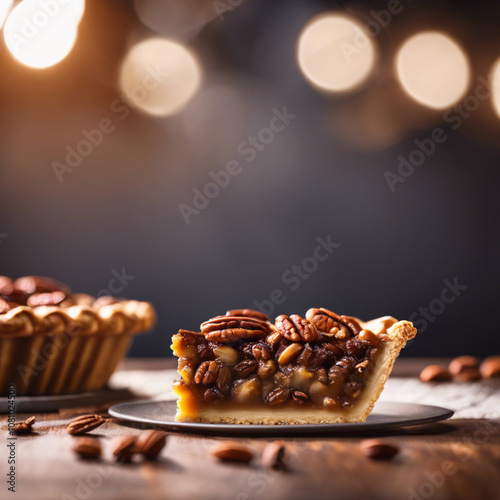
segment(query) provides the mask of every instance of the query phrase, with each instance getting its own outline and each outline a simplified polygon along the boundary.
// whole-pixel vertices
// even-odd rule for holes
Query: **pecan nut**
[[[477,358],[470,356],[460,356],[453,359],[450,363],[448,367],[450,374],[454,377],[463,371],[467,369],[477,369],[479,366],[479,362]]]
[[[252,347],[252,353],[256,360],[268,360],[272,358],[271,352],[269,350],[265,345],[261,344],[257,344]]]
[[[306,312],[306,317],[324,336],[333,336],[339,339],[345,339],[360,333],[362,329],[357,320],[348,316],[340,316],[330,310],[323,308],[311,308]]]
[[[10,312],[11,308],[8,303],[8,302],[3,299],[0,296],[0,314],[6,314],[9,310]]]
[[[130,462],[135,452],[136,442],[136,438],[131,435],[124,435],[116,438],[113,443],[113,455],[117,461],[126,463]]]
[[[270,322],[270,318],[265,314],[255,310],[249,309],[235,309],[227,311],[226,316],[234,316],[251,318],[255,318],[266,322]]]
[[[14,433],[18,435],[24,434],[28,434],[32,432],[32,427],[36,420],[35,416],[32,416],[22,422],[16,423],[14,427]]]
[[[344,379],[347,373],[347,371],[344,367],[336,365],[332,365],[328,371],[328,375],[331,380],[339,381]]]
[[[287,455],[286,449],[284,443],[280,441],[275,441],[275,442],[266,444],[261,457],[261,463],[265,468],[269,468],[273,470],[281,471],[286,469]]]
[[[298,405],[302,404],[308,400],[309,400],[309,396],[305,393],[301,391],[295,390],[292,393],[292,398]]]
[[[344,352],[340,345],[339,345],[332,343],[325,343],[323,344],[322,345],[323,349],[329,353],[334,358],[339,358],[343,356]]]
[[[155,459],[159,454],[166,444],[167,438],[167,434],[157,430],[151,429],[142,432],[137,439],[136,444],[136,451],[140,453],[149,459]]]
[[[434,382],[451,381],[451,375],[447,368],[437,365],[430,365],[424,368],[420,374],[420,380],[423,382]]]
[[[480,370],[483,377],[485,378],[500,377],[500,356],[492,356],[487,358],[481,363]]]
[[[5,296],[10,296],[13,294],[14,288],[12,279],[6,276],[0,276],[0,295]]]
[[[290,316],[282,315],[278,316],[275,323],[278,331],[286,338],[294,342],[314,342],[319,336],[317,328],[306,319],[301,318],[300,316],[295,314]]]
[[[348,340],[345,344],[345,350],[349,356],[356,359],[361,360],[365,357],[367,352],[370,345],[367,341],[360,340],[359,337],[355,337]]]
[[[210,385],[214,383],[217,379],[219,367],[216,361],[203,361],[199,366],[195,373],[194,380],[196,384]]]
[[[57,291],[61,291],[68,297],[71,293],[69,287],[51,278],[36,276],[27,276],[16,279],[13,284],[14,288],[14,293],[17,291],[29,295],[37,293],[49,293]]]
[[[266,337],[265,341],[269,347],[270,347],[273,352],[277,349],[280,344],[281,340],[283,339],[283,335],[274,327],[275,331],[274,331]]]
[[[313,356],[313,352],[312,348],[308,345],[306,345],[300,354],[297,359],[297,363],[302,366],[307,367],[308,367],[312,356]]]
[[[317,369],[325,365],[329,360],[331,356],[324,348],[319,347],[314,350],[310,359],[308,363],[310,369]]]
[[[202,323],[201,330],[207,340],[228,343],[238,340],[245,339],[256,339],[265,337],[271,332],[270,323],[256,318],[233,316],[219,316]]]
[[[255,345],[253,341],[252,341],[244,343],[240,346],[240,350],[243,354],[246,359],[252,359],[254,358],[253,349],[254,345]]]
[[[223,365],[219,367],[219,372],[216,383],[218,389],[224,393],[229,391],[232,380],[232,376],[231,369],[227,366]]]
[[[323,383],[326,384],[328,383],[328,376],[325,368],[319,368],[315,373],[317,380],[318,380]]]
[[[454,377],[454,380],[460,382],[468,382],[477,381],[481,379],[482,377],[481,372],[476,368],[465,368],[459,373]]]
[[[323,406],[328,409],[333,409],[338,407],[338,405],[337,403],[333,398],[329,397],[324,397],[323,400]]]
[[[203,343],[199,343],[196,347],[197,359],[201,361],[209,360],[213,359],[214,355],[213,351],[212,350],[207,344],[202,342]]]
[[[215,388],[210,388],[205,391],[203,395],[205,401],[211,403],[215,401],[224,399],[224,395],[219,389],[214,387]]]
[[[277,363],[273,360],[268,360],[264,361],[261,361],[258,368],[257,373],[260,379],[266,379],[270,377],[276,373],[278,368]]]
[[[354,399],[358,398],[361,394],[363,388],[363,384],[361,380],[353,380],[348,382],[347,382],[344,387],[345,393],[353,399]]]
[[[363,455],[369,458],[379,460],[388,460],[392,458],[397,454],[399,450],[396,446],[378,439],[368,439],[370,440],[365,440],[360,443],[360,448]]]
[[[238,378],[246,378],[250,375],[257,371],[258,366],[258,362],[255,360],[246,360],[237,364],[234,368],[234,370]]]
[[[83,459],[98,459],[101,455],[101,446],[99,440],[95,438],[89,437],[81,437],[76,439],[72,447],[73,451],[77,454]]]
[[[353,374],[355,370],[355,361],[351,358],[347,357],[343,357],[337,361],[334,366],[331,367],[329,371],[332,378],[334,371],[343,377],[347,377]]]
[[[370,360],[366,359],[365,360],[359,363],[355,366],[356,371],[359,373],[360,373],[364,372],[367,367],[369,363],[369,361]]]
[[[298,355],[303,348],[302,344],[296,343],[292,343],[282,351],[278,359],[278,364],[283,365],[292,362]]]
[[[289,399],[291,391],[289,389],[285,388],[277,388],[270,393],[267,398],[267,403],[272,406],[284,403],[285,402]]]
[[[8,301],[0,297],[0,314],[4,314],[16,307],[18,307],[19,304]]]
[[[67,433],[72,435],[83,434],[88,432],[104,424],[105,420],[101,416],[97,415],[84,415],[75,419],[68,425],[67,429]]]
[[[193,382],[194,376],[194,368],[195,362],[188,358],[180,357],[178,363],[178,371],[184,381],[189,384]]]
[[[247,463],[251,461],[254,455],[252,450],[248,447],[236,442],[225,442],[219,444],[211,450],[212,455],[218,459],[222,461],[233,461],[238,462]]]
[[[61,291],[56,291],[54,292],[36,293],[30,296],[27,300],[27,305],[31,307],[46,306],[54,306],[60,304],[66,300],[66,295]]]

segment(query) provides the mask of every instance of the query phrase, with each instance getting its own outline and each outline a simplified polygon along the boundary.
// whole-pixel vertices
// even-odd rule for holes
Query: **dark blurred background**
[[[412,319],[421,332],[403,354],[413,356],[487,355],[500,352],[496,315],[498,292],[500,141],[499,94],[491,73],[500,55],[499,8],[498,2],[382,1],[365,3],[300,0],[195,1],[151,0],[87,0],[73,49],[60,63],[39,70],[16,61],[2,36],[0,42],[0,265],[0,274],[14,276],[33,274],[52,276],[69,284],[73,290],[99,295],[111,287],[117,295],[152,301],[158,310],[159,324],[153,332],[135,339],[131,356],[169,356],[170,337],[180,328],[196,329],[201,322],[230,308],[259,307],[272,315],[300,313],[316,305],[365,319],[386,315]],[[465,89],[443,88],[439,96],[454,102],[431,107],[405,89],[404,77],[397,76],[394,61],[403,42],[420,31],[439,31],[458,43],[468,64]],[[296,56],[299,37],[310,20],[320,14],[341,14],[370,30],[368,57],[366,45],[346,44],[337,70],[319,76],[334,81],[342,71],[357,73],[357,55],[371,68],[363,82],[341,91],[320,88]],[[122,61],[137,43],[161,36],[187,47],[193,57],[201,77],[199,85],[175,84],[134,103]],[[81,141],[105,120],[107,132],[94,133],[95,144],[88,153]],[[460,71],[446,60],[437,66],[435,90],[446,72]],[[68,147],[88,154],[74,167],[67,164]],[[174,115],[162,105],[170,99],[181,107]],[[180,105],[175,99],[184,91],[189,94]],[[226,187],[206,186],[216,178]],[[128,78],[144,76],[136,67]],[[271,119],[285,114],[280,126]],[[325,53],[313,47],[313,58]],[[428,58],[439,52],[430,46]]]

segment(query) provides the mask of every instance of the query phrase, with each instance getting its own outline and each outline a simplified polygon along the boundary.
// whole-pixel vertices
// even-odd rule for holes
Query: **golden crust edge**
[[[325,410],[317,409],[318,416],[299,417],[286,419],[266,417],[262,418],[245,418],[241,416],[233,417],[227,414],[217,415],[211,414],[209,418],[201,413],[198,417],[180,418],[178,409],[176,420],[187,422],[211,423],[272,425],[287,424],[321,424],[344,423],[363,423],[371,413],[376,402],[379,398],[392,371],[393,366],[400,352],[405,346],[408,340],[414,338],[417,332],[412,323],[406,320],[399,321],[392,317],[386,316],[365,322],[357,320],[364,329],[368,329],[381,338],[387,337],[391,340],[385,342],[385,351],[381,353],[373,372],[370,376],[371,381],[375,380],[352,409],[343,410],[341,414],[332,415]]]
[[[415,337],[417,331],[411,322],[404,320],[395,322],[388,328],[381,331],[378,335],[387,334],[391,340],[385,346],[386,352],[380,353],[383,355],[378,361],[375,367],[375,371],[370,375],[370,379],[375,381],[369,388],[368,392],[363,393],[364,406],[360,418],[363,423],[371,413],[376,402],[379,398],[392,371],[395,362],[400,352],[405,346],[408,341]],[[358,408],[362,408],[363,404],[360,400]]]
[[[10,338],[34,335],[57,335],[72,332],[75,327],[81,327],[84,334],[136,334],[145,332],[153,327],[156,323],[157,318],[155,308],[150,302],[130,300],[126,300],[115,304],[104,306],[97,310],[87,306],[76,305],[63,309],[56,306],[42,306],[34,309],[26,306],[20,306],[0,316],[0,338]],[[48,318],[52,316],[59,317],[61,321],[50,324]]]

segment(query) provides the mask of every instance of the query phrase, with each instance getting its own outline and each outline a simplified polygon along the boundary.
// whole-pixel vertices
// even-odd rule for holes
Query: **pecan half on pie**
[[[288,424],[364,422],[382,391],[397,356],[408,340],[415,336],[416,331],[411,322],[397,320],[388,316],[365,322],[352,317],[342,316],[323,308],[311,308],[304,318],[298,315],[278,316],[273,324],[267,316],[257,311],[247,309],[230,311],[224,316],[218,316],[203,323],[200,332],[181,330],[173,338],[172,350],[179,357],[178,370],[182,379],[174,383],[174,390],[179,397],[176,420],[222,423],[271,424]]]
[[[85,294],[75,294],[65,285],[50,278],[33,276],[27,276],[14,280],[0,275],[0,395],[5,395],[10,385],[15,383],[17,395],[43,395],[76,393],[97,390],[104,386],[119,362],[125,355],[131,341],[131,336],[149,330],[155,323],[155,312],[151,303],[107,297],[96,298]]]

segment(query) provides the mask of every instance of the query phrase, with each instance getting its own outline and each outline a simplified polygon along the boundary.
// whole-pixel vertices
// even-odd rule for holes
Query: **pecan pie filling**
[[[204,409],[219,410],[222,415],[227,409],[254,410],[341,410],[351,408],[361,396],[381,352],[390,338],[381,331],[376,333],[364,328],[356,318],[338,315],[324,308],[311,308],[304,318],[296,314],[278,316],[274,323],[262,313],[248,309],[230,311],[224,316],[218,316],[201,324],[201,333],[181,330],[173,338],[172,350],[179,359],[177,367],[182,379],[174,383],[174,390],[180,396],[178,418],[187,420],[199,418]]]

